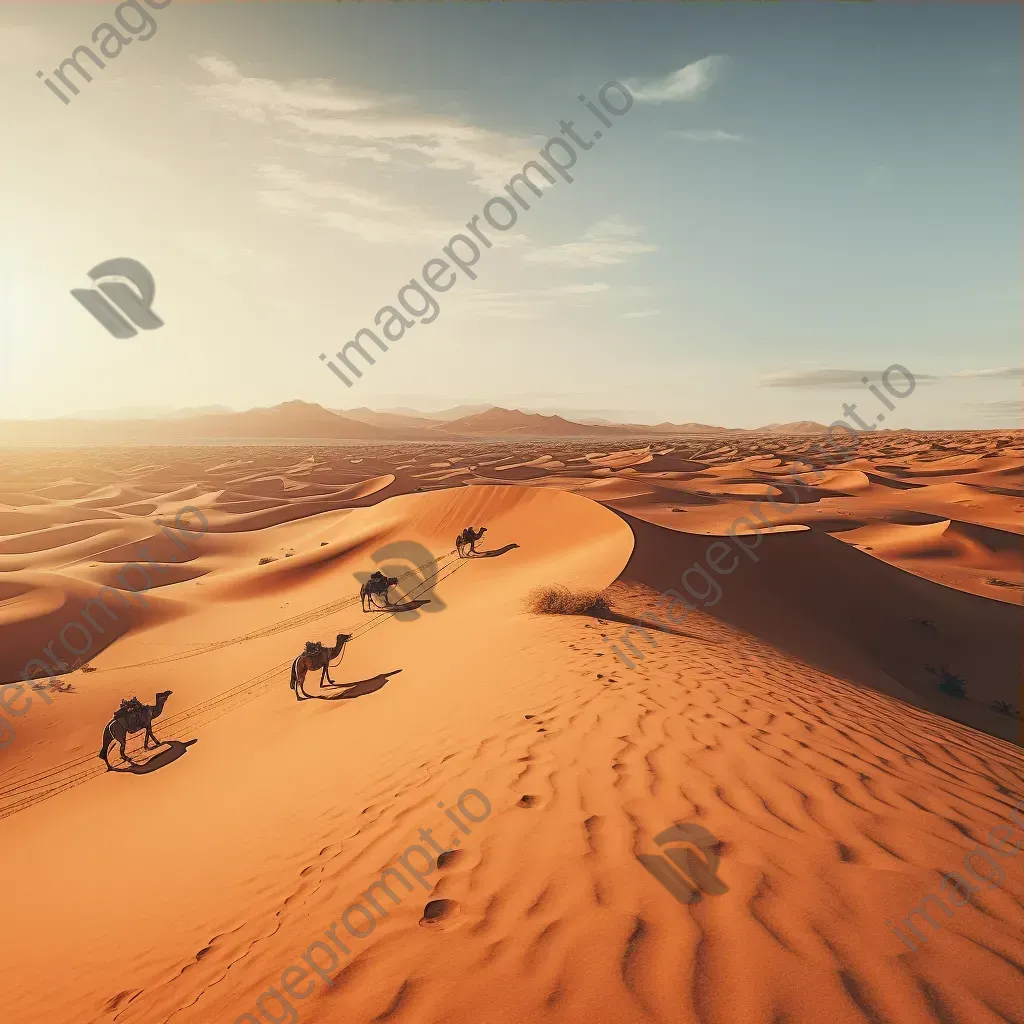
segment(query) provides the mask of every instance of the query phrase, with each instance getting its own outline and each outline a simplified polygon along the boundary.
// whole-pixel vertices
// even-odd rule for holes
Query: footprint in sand
[[[452,866],[464,857],[464,851],[458,850],[449,850],[439,855],[437,859],[437,867],[443,869]]]
[[[523,795],[518,802],[517,800],[517,805],[524,808],[530,808],[536,805],[539,798],[533,795]]]
[[[457,916],[461,910],[461,906],[455,900],[438,899],[428,902],[425,906],[419,924],[424,927],[437,927]]]

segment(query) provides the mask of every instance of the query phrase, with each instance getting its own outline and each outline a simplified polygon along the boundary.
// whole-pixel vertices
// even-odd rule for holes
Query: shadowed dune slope
[[[741,536],[748,554],[722,538],[692,535],[665,529],[621,513],[635,534],[636,548],[621,578],[661,591],[672,588],[716,618],[737,627],[840,678],[866,685],[1017,740],[1020,726],[990,711],[990,702],[999,698],[1016,704],[1019,698],[1022,618],[1018,607],[944,587],[865,554],[828,534],[806,531]],[[968,701],[941,695],[927,667],[948,666],[967,679]],[[730,573],[718,575],[708,568],[707,548],[717,540],[729,550],[717,549],[712,555]],[[699,571],[688,573],[689,593],[682,586],[681,575],[698,563],[713,585]]]

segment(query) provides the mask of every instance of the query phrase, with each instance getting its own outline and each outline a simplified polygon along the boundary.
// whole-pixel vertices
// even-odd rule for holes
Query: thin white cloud
[[[627,79],[626,85],[636,101],[651,103],[675,102],[693,99],[705,92],[721,74],[725,63],[725,58],[720,56],[707,56],[661,78],[637,79]]]
[[[211,107],[240,118],[278,127],[284,144],[295,144],[296,138],[310,153],[385,162],[401,156],[412,170],[431,169],[456,173],[487,194],[501,193],[510,176],[537,155],[537,148],[527,140],[476,126],[454,117],[428,115],[405,109],[409,101],[401,97],[343,89],[327,80],[299,80],[288,83],[243,75],[236,65],[219,55],[200,58],[196,63],[215,81],[196,87],[196,93]],[[542,180],[538,187],[553,187]]]
[[[1024,379],[1024,367],[1001,367],[959,371],[950,375],[953,378],[972,378],[1017,379]]]
[[[633,256],[656,251],[658,246],[636,241],[640,229],[624,222],[616,217],[609,217],[593,225],[585,231],[581,240],[527,252],[522,259],[528,262],[546,264],[570,268],[583,268],[595,265],[612,265],[624,263]]]
[[[741,134],[737,134],[718,129],[698,130],[688,130],[670,129],[665,132],[665,136],[696,142],[745,142],[750,141],[748,137]]]
[[[283,85],[271,79],[245,76],[234,63],[218,55],[209,55],[196,59],[196,63],[216,81],[212,84],[197,87],[197,91],[208,103],[234,115],[263,123],[286,113],[314,113],[323,115],[349,113],[379,107],[384,100],[364,94],[345,94],[329,80],[298,80],[287,85]]]
[[[285,114],[283,119],[298,131],[323,138],[358,140],[364,149],[401,154],[416,164],[438,170],[459,172],[481,191],[490,194],[502,192],[511,175],[522,169],[524,163],[537,158],[537,151],[524,142],[487,129],[477,128],[452,119],[435,117],[369,117],[323,118]],[[551,187],[547,182],[539,181],[539,187]]]
[[[1014,427],[1021,426],[1024,415],[1024,400],[1019,398],[981,403],[973,403],[973,408],[978,409],[982,416],[990,418],[997,418],[1005,422],[1012,421]]]
[[[840,390],[864,387],[863,378],[867,377],[870,383],[877,383],[883,370],[858,370],[833,368],[823,368],[813,370],[779,371],[762,375],[758,386],[765,387]],[[1024,378],[1024,367],[1001,367],[964,370],[945,375],[914,373],[915,380],[926,383],[967,379],[989,379],[1016,380]]]
[[[661,310],[657,309],[648,309],[644,310],[628,312],[621,314],[622,317],[631,319],[636,318],[644,318],[661,314]]]
[[[877,383],[885,367],[880,369],[860,370],[827,368],[799,371],[783,371],[763,375],[758,383],[760,387],[835,390],[863,389],[867,385],[862,382],[867,377],[869,383]],[[934,375],[914,373],[915,382],[930,382],[941,379]]]

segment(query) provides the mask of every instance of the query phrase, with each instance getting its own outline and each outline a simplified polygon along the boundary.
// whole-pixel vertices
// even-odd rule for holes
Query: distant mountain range
[[[35,421],[0,420],[0,441],[111,443],[136,442],[180,442],[209,439],[438,441],[462,438],[524,438],[606,436],[639,436],[738,433],[738,429],[695,423],[647,425],[596,420],[576,422],[557,415],[546,415],[492,406],[461,406],[439,413],[423,413],[413,409],[373,410],[365,407],[346,411],[329,410],[315,403],[294,400],[271,407],[235,412],[219,406],[188,410],[158,409],[122,410]],[[782,434],[805,434],[825,432],[826,426],[808,421],[764,426],[761,431]]]
[[[500,407],[492,407],[486,411],[464,416],[441,425],[439,429],[448,434],[461,435],[558,437],[620,433],[629,428],[621,427],[589,425],[572,422],[558,415],[545,415],[505,409]]]

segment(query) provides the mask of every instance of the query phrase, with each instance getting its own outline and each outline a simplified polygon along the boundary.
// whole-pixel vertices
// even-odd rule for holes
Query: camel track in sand
[[[115,665],[93,670],[99,672],[112,672],[172,663],[203,655],[241,643],[278,634],[296,626],[319,620],[360,603],[357,596],[327,603],[271,625],[228,640],[212,642],[175,654],[124,665]],[[432,564],[428,562],[409,570],[398,577],[399,582]],[[452,550],[431,561],[441,570],[444,561],[456,552]]]

